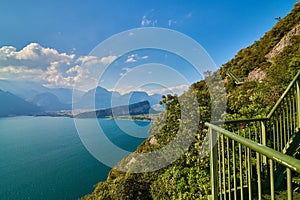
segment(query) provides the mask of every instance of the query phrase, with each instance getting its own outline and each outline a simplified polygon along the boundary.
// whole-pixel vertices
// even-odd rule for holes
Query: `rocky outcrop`
[[[278,44],[266,55],[266,59],[267,58],[270,60],[281,52],[283,51],[284,47],[288,46],[292,37],[296,35],[300,35],[300,24],[298,24],[286,35],[282,38]]]
[[[158,144],[157,139],[153,136],[152,136],[149,142],[151,145],[157,145]]]
[[[259,68],[256,68],[248,74],[247,81],[255,81],[260,82],[265,78],[266,74],[267,73]]]

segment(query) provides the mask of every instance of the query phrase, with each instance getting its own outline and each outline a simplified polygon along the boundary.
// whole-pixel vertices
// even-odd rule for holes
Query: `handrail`
[[[282,102],[284,98],[291,89],[297,80],[299,79],[300,75],[300,70],[299,70],[295,77],[294,77],[292,81],[288,86],[284,92],[273,107],[272,109],[266,117],[257,118],[243,119],[229,120],[217,121],[213,121],[210,123],[215,124],[221,124],[236,123],[247,122],[264,121],[269,120],[272,116],[275,111],[279,106],[281,102]]]
[[[244,82],[244,81],[237,77],[234,73],[229,70],[226,71],[227,75],[231,76],[234,80],[235,80],[236,84],[243,84]]]
[[[275,190],[279,183],[280,185],[286,168],[287,190],[287,196],[289,200],[292,200],[292,170],[300,174],[300,160],[284,153],[283,149],[286,149],[291,139],[300,126],[300,69],[297,74],[293,79],[266,117],[260,117],[249,119],[238,119],[234,120],[206,122],[205,124],[208,128],[211,153],[210,160],[212,196],[215,199],[231,197],[232,194],[227,192],[233,188],[235,200],[236,199],[238,190],[242,200],[246,194],[243,189],[238,189],[238,184],[240,188],[248,187],[248,199],[252,199],[252,194],[262,200],[263,188],[269,186],[262,186],[263,176],[270,172],[269,190],[271,195],[271,199],[275,199]],[[257,192],[252,187],[252,173],[249,169],[254,167],[256,172]],[[263,167],[270,167],[269,172],[264,171]],[[218,134],[221,134],[220,140],[218,140]],[[255,165],[252,159],[257,160]],[[222,125],[226,125],[226,131]],[[263,181],[267,181],[266,176]],[[250,153],[252,151],[257,153]]]
[[[297,159],[272,149],[259,143],[253,141],[226,130],[218,126],[206,122],[205,125],[210,128],[223,134],[229,138],[236,141],[265,156],[273,160],[298,173],[300,173],[300,160]]]
[[[271,118],[271,117],[280,104],[283,100],[284,98],[287,94],[298,79],[300,75],[300,71],[299,70],[297,74],[292,81],[288,86],[284,92],[273,107],[269,114],[267,116],[268,119]]]
[[[265,121],[269,119],[270,118],[264,117],[260,118],[255,118],[239,119],[233,120],[217,121],[212,121],[209,123],[214,124],[232,124],[237,123],[250,122],[261,121]]]

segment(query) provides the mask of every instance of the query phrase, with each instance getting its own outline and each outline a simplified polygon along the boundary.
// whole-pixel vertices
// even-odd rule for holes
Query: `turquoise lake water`
[[[84,147],[76,130],[73,119],[69,118],[43,117],[16,117],[12,118],[4,118],[0,119],[0,200],[13,199],[77,199],[93,191],[94,185],[101,181],[105,180],[110,169],[106,166],[94,158]],[[115,144],[128,151],[134,151],[137,147],[147,136],[147,131],[149,127],[149,122],[136,121],[134,124],[140,126],[139,131],[142,136],[141,138],[130,136],[122,131],[114,120],[98,119],[99,123],[104,130],[109,139]],[[132,132],[136,132],[135,126],[131,125],[132,121],[121,120],[116,122],[127,125],[126,130],[128,131],[132,127]],[[84,123],[89,123],[90,119],[82,119]]]

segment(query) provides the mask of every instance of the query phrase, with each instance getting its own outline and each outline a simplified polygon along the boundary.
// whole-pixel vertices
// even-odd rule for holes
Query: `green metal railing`
[[[295,151],[299,149],[294,147],[299,145],[300,138],[298,132],[300,124],[300,91],[299,87],[300,71],[298,73],[277,102],[267,117],[263,118],[234,120],[220,122],[206,123],[209,128],[209,132],[211,137],[211,151],[212,195],[215,199],[247,199],[246,196],[250,199],[256,197],[261,200],[263,195],[268,192],[271,199],[275,199],[275,190],[281,186],[286,172],[287,176],[287,182],[286,186],[288,199],[292,199],[292,185],[291,183],[292,171],[299,173],[300,161],[288,155],[289,154],[294,155]],[[216,126],[221,124],[222,127]]]
[[[294,171],[300,174],[300,160],[299,160],[256,142],[233,133],[213,124],[205,123],[209,128],[211,153],[210,166],[211,164],[212,193],[213,199],[253,199],[255,198],[262,199],[263,191],[264,187],[263,184],[270,185],[270,189],[271,199],[275,199],[274,176],[274,162],[285,167],[287,170],[287,183],[288,199],[292,199],[292,177],[291,172]],[[266,184],[266,180],[263,179],[262,174],[262,157],[267,156],[269,163],[269,168],[270,175],[269,184]]]
[[[244,83],[244,79],[242,79],[238,77],[232,72],[229,70],[227,70],[226,73],[228,76],[232,77],[236,84],[239,85]]]

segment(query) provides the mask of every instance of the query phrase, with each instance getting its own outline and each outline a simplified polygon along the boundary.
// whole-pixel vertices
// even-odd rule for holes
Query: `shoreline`
[[[141,121],[145,121],[150,122],[154,120],[154,118],[158,116],[159,114],[159,113],[157,114],[151,114],[135,115],[129,116],[131,115],[117,116],[99,117],[96,118],[98,119],[117,120],[126,120]],[[10,118],[25,117],[64,117],[69,118],[86,119],[90,119],[94,117],[84,117],[86,118],[77,117],[73,115],[65,113],[63,114],[55,113],[50,113],[46,114],[46,113],[44,114],[39,114],[35,115],[33,114],[27,115],[23,115],[5,116],[1,116],[0,119]]]

